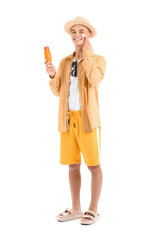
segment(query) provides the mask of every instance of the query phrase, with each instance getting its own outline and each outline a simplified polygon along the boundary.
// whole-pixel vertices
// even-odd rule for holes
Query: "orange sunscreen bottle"
[[[44,52],[45,60],[47,60],[47,62],[52,62],[51,52],[50,51],[48,46],[44,47]]]

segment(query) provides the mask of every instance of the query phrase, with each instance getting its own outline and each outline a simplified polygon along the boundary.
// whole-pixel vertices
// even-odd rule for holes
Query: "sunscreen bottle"
[[[52,62],[51,52],[50,51],[48,46],[44,47],[44,52],[45,60],[47,60],[47,62]]]

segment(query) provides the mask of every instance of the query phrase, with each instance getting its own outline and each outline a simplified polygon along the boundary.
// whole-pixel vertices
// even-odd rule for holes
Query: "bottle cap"
[[[49,46],[47,46],[43,48],[45,49],[43,50],[49,50]]]

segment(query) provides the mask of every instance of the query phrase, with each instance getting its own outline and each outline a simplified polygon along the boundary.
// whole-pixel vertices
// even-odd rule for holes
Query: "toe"
[[[82,218],[82,221],[87,221],[91,219],[88,218]]]
[[[64,215],[62,213],[58,215],[58,217],[62,217],[63,219]],[[68,211],[66,211],[68,215],[72,214]]]
[[[58,217],[63,217],[63,215],[61,214],[59,214]]]

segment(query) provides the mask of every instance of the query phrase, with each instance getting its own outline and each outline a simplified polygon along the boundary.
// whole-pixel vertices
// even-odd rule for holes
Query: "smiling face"
[[[73,26],[72,27],[70,31],[71,38],[73,42],[76,46],[79,46],[83,44],[84,40],[84,36],[81,34],[85,34],[88,39],[90,38],[91,34],[90,30],[86,27],[82,25],[78,24],[77,24]]]

